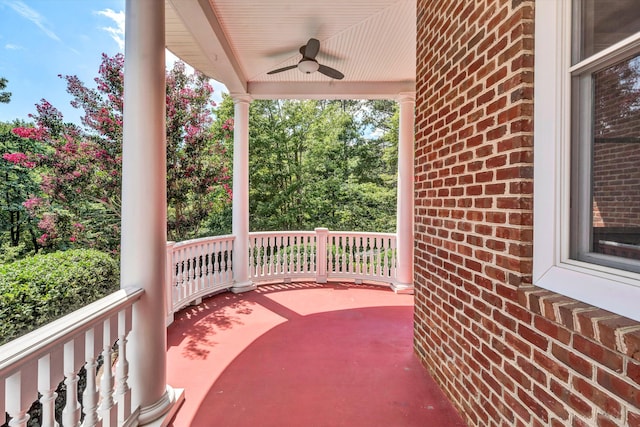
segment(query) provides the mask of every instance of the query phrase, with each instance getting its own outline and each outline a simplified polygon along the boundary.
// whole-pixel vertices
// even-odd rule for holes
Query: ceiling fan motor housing
[[[298,64],[298,69],[304,73],[309,74],[315,72],[319,69],[319,65],[317,61],[313,60],[314,59],[303,58]]]

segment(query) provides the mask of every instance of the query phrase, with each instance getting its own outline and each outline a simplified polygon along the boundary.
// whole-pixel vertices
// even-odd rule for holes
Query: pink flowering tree
[[[14,134],[40,143],[46,147],[46,154],[31,153],[21,162],[34,162],[41,173],[42,200],[30,203],[30,211],[33,218],[37,218],[40,231],[39,243],[43,246],[54,247],[81,245],[117,252],[119,243],[122,144],[123,76],[124,56],[119,53],[113,57],[103,55],[95,88],[89,88],[75,76],[60,76],[67,81],[67,90],[73,97],[72,106],[83,110],[82,127],[65,122],[60,112],[45,100],[38,104],[34,127],[18,127],[13,130]],[[229,157],[222,142],[215,139],[210,118],[214,104],[212,100],[213,89],[206,79],[198,74],[187,74],[183,63],[177,63],[167,74],[167,117],[168,239],[181,240],[198,236],[212,205],[219,199],[230,200],[229,187]]]
[[[230,132],[214,133],[212,112],[215,105],[212,100],[213,88],[202,74],[187,74],[183,63],[178,62],[168,73],[166,78],[167,92],[167,175],[168,221],[169,239],[178,241],[197,236],[205,232],[205,219],[222,205],[229,205],[231,198],[230,154],[226,148]]]

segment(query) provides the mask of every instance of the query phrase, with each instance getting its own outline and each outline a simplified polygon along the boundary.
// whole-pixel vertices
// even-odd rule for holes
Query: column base
[[[413,283],[392,283],[391,285],[391,289],[397,294],[414,294],[414,287]]]
[[[185,399],[184,393],[184,389],[174,389],[168,385],[165,393],[158,402],[150,406],[142,408],[140,410],[138,421],[138,425],[142,427],[164,427],[168,426],[171,420],[177,412]]]
[[[231,291],[236,294],[251,291],[257,289],[257,285],[251,281],[245,281],[247,282],[242,282],[236,283],[231,287]]]

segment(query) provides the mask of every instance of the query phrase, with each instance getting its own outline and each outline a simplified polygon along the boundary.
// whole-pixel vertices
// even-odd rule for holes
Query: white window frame
[[[533,284],[538,286],[632,319],[640,321],[640,274],[577,260],[570,259],[570,223],[569,206],[571,167],[570,157],[571,137],[571,25],[572,0],[537,0],[535,11],[534,128],[534,231]],[[618,48],[618,44],[596,55],[604,57]]]

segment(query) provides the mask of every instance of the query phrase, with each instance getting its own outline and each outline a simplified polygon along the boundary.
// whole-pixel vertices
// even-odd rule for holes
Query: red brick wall
[[[415,349],[421,360],[471,426],[640,426],[640,324],[531,285],[532,252],[533,154],[533,0],[434,1],[418,0],[418,18],[415,192]]]

